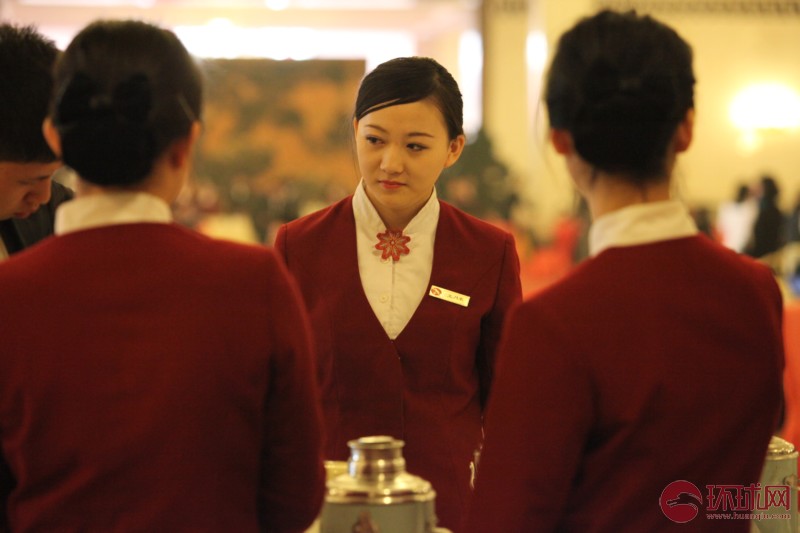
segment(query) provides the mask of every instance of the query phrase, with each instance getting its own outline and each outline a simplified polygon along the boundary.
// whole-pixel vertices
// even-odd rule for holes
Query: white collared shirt
[[[128,224],[145,222],[154,223],[171,223],[173,219],[171,209],[165,201],[153,195],[142,192],[114,192],[80,197],[59,206],[56,212],[55,225],[55,231],[56,235],[103,226],[119,224]]]
[[[431,275],[435,235],[438,223],[440,207],[435,188],[426,204],[404,229],[403,234],[412,238],[407,244],[410,254],[401,256],[398,262],[381,259],[382,252],[374,247],[378,242],[378,235],[387,229],[365,192],[362,181],[357,188],[352,201],[356,226],[357,248],[359,272],[362,286],[373,311],[389,337],[394,340],[407,325],[425,295]]]
[[[606,249],[613,247],[632,246],[696,235],[699,231],[688,210],[681,202],[673,200],[654,202],[640,203],[622,208],[598,217],[592,224],[589,234],[589,245],[590,255],[594,256]]]

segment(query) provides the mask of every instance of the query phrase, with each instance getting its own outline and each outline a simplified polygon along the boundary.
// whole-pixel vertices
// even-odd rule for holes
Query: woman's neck
[[[152,172],[146,177],[135,183],[127,185],[96,185],[79,177],[75,191],[78,196],[88,196],[105,194],[142,192],[158,197],[171,206],[174,202],[182,186],[182,180],[178,173],[167,173],[158,159]]]
[[[430,200],[430,194],[426,200],[419,205],[415,205],[411,206],[407,205],[394,208],[390,205],[383,204],[373,199],[365,186],[364,192],[368,200],[375,209],[378,215],[388,230],[403,231],[408,225],[425,206]],[[430,193],[433,194],[433,188]]]
[[[669,179],[641,184],[634,184],[624,179],[600,175],[584,190],[584,195],[589,206],[593,220],[603,215],[632,205],[669,200],[671,196]]]
[[[412,213],[400,213],[384,209],[382,210],[378,210],[378,214],[388,230],[403,231],[419,211]]]

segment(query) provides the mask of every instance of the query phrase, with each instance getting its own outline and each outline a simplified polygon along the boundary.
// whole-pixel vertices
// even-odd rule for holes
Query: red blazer
[[[758,483],[769,440],[776,426],[780,403],[783,356],[781,332],[782,295],[768,269],[700,236],[636,246],[609,249],[579,266],[568,278],[518,307],[511,316],[498,357],[497,374],[487,414],[486,437],[467,529],[471,532],[624,532],[749,531],[749,520],[705,519],[707,485],[748,485]],[[699,489],[705,499],[697,516],[685,525],[672,522],[658,504],[663,490],[676,480],[688,480]]]
[[[390,435],[405,441],[404,454],[409,472],[429,480],[437,493],[436,509],[442,526],[456,528],[464,511],[469,491],[469,462],[481,439],[482,396],[488,392],[496,347],[508,308],[521,299],[518,258],[511,235],[442,203],[436,235],[430,283],[472,297],[467,308],[426,295],[403,332],[393,341],[389,339],[372,310],[362,288],[357,262],[356,233],[351,196],[328,208],[280,227],[275,245],[297,279],[310,314],[316,340],[328,458],[342,460],[348,456],[347,440],[369,435]]]
[[[191,532],[303,531],[314,519],[322,502],[323,482],[320,421],[308,324],[298,294],[279,258],[268,249],[212,240],[175,225],[141,223],[90,229],[49,239],[0,264],[0,470],[12,475],[0,485],[0,530],[114,532],[148,531]]]

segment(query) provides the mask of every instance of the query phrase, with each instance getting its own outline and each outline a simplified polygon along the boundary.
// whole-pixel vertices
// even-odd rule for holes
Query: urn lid
[[[791,443],[777,436],[772,436],[768,446],[767,455],[770,457],[790,455],[795,452],[795,446]]]
[[[357,503],[375,505],[387,505],[434,500],[435,494],[430,483],[419,477],[406,472],[405,461],[402,455],[403,441],[389,436],[368,436],[347,442],[351,451],[347,466],[347,473],[339,475],[328,481],[326,501],[333,503]]]

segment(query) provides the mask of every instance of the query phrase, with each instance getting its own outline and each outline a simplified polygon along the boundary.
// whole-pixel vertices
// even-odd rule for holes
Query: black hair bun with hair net
[[[609,172],[627,172],[643,178],[657,174],[661,168],[668,144],[681,118],[677,116],[677,88],[674,81],[664,77],[641,75],[629,76],[605,62],[599,61],[587,72],[582,91],[583,101],[573,120],[574,127],[572,132],[576,150],[582,158],[599,169]]]
[[[148,79],[142,74],[137,74],[118,84],[110,94],[101,90],[97,83],[83,73],[78,73],[67,84],[56,103],[54,122],[60,133],[64,163],[73,169],[85,180],[100,185],[124,185],[136,183],[148,175],[152,169],[155,152],[155,141],[149,126],[148,117],[152,108],[152,93]]]

